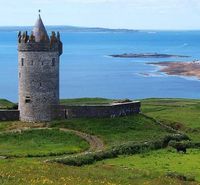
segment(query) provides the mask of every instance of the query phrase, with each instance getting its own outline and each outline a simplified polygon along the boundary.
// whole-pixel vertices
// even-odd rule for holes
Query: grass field
[[[1,121],[0,124],[0,131],[3,131],[7,129],[10,124],[12,124],[12,122],[8,123],[10,122],[5,122]]]
[[[75,135],[74,134],[57,130],[49,130],[45,129],[47,130],[37,130],[23,131],[20,133],[6,133],[0,134],[0,156],[16,156],[20,157],[27,156],[33,156],[54,155],[71,153],[75,153],[86,150],[89,146],[87,142]]]
[[[153,122],[152,120],[148,119],[141,115],[135,115],[133,116],[123,117],[110,119],[110,118],[97,119],[93,118],[87,119],[88,118],[82,119],[75,119],[60,121],[55,121],[51,123],[52,128],[53,127],[63,127],[78,130],[98,136],[103,139],[103,140],[107,146],[117,145],[120,144],[125,143],[129,141],[141,142],[155,140],[163,137],[169,133],[163,128]]]
[[[179,180],[175,179],[168,178],[161,172],[156,172],[159,170],[153,169],[152,171],[144,169],[144,167],[135,168],[109,164],[110,161],[102,163],[98,163],[94,165],[85,166],[81,167],[71,167],[54,163],[45,163],[37,159],[14,159],[12,160],[0,161],[0,184],[5,185],[11,185],[15,184],[24,185],[60,185],[120,185],[197,185],[199,182],[183,182]]]
[[[148,99],[142,101],[142,111],[146,114],[166,124],[183,131],[187,133],[192,139],[196,141],[200,141],[200,100],[175,99]]]
[[[169,147],[165,149],[138,154],[131,156],[121,156],[118,158],[101,161],[94,164],[80,167],[72,167],[65,165],[54,163],[45,163],[43,158],[27,158],[0,160],[0,184],[7,185],[19,184],[20,185],[35,184],[39,185],[43,184],[74,185],[147,185],[196,185],[200,184],[200,149],[189,149],[187,154],[176,153],[175,149]],[[169,133],[153,121],[141,115],[119,118],[109,119],[74,119],[62,121],[55,121],[50,124],[50,127],[57,128],[61,127],[70,128],[88,133],[93,134],[99,137],[105,142],[106,146],[111,146],[116,145],[130,141],[148,141],[155,140]],[[187,133],[194,141],[200,142],[200,100],[170,99],[148,99],[142,101],[142,112],[156,119],[165,124],[172,126],[177,129]],[[63,104],[106,104],[113,101],[104,99],[82,99],[72,100],[62,100]],[[19,125],[22,127],[27,125],[19,122],[0,122],[0,131],[15,128]],[[172,178],[165,176],[169,172],[182,174],[188,177],[195,178],[195,181],[183,181],[176,178]],[[3,143],[8,140],[4,137]]]
[[[120,158],[112,160],[107,160],[103,162],[104,163],[100,162],[97,164],[102,164],[111,166],[115,166],[124,168],[128,168],[136,170],[146,171],[147,175],[148,174],[152,173],[154,177],[158,174],[166,174],[169,172],[174,172],[178,173],[183,174],[190,177],[196,177],[196,180],[200,182],[200,150],[194,149],[189,150],[187,154],[185,155],[177,153],[175,150],[170,149],[166,149],[164,150],[154,151],[143,154],[138,154],[133,156],[127,157],[125,157],[121,156]]]
[[[16,104],[9,101],[5,99],[0,99],[0,109],[11,109],[15,107],[16,105]]]

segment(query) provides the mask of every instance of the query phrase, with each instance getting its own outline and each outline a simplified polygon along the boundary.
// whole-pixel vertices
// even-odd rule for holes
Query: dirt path
[[[62,130],[60,131],[71,132],[75,134],[85,140],[90,144],[90,149],[87,151],[96,151],[103,150],[104,148],[104,144],[102,140],[96,136],[92,135],[82,132],[70,129],[62,128],[59,129]]]
[[[80,154],[86,153],[88,152],[92,152],[99,151],[104,149],[104,144],[102,140],[96,136],[92,135],[79,131],[71,129],[63,128],[59,128],[60,131],[69,132],[73,133],[81,138],[85,140],[89,143],[90,147],[88,150],[81,153]],[[33,130],[50,129],[54,129],[52,128],[46,127],[38,128],[34,128],[24,127],[26,128],[15,129],[7,131],[1,132],[0,133],[12,133],[17,132],[21,133],[22,131]],[[6,157],[4,156],[0,156],[0,160],[2,159],[6,159]],[[73,154],[76,155],[80,155],[78,154]]]

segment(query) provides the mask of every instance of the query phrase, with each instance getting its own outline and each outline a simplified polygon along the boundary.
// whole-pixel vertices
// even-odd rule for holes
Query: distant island
[[[69,26],[61,25],[59,26],[46,26],[47,31],[50,32],[53,30],[57,30],[61,32],[82,32],[80,33],[89,32],[97,32],[99,33],[104,32],[102,33],[109,32],[139,32],[139,30],[127,29],[114,29],[110,28],[92,27],[87,27]],[[23,30],[32,31],[32,26],[0,26],[0,31],[5,31],[10,32],[16,31],[16,32],[22,29]]]
[[[169,75],[175,75],[191,77],[198,77],[196,78],[200,79],[200,61],[195,61],[191,62],[165,62],[149,63],[147,64],[157,65],[163,67],[158,71],[163,72]]]
[[[122,54],[118,54],[110,55],[109,56],[117,58],[187,58],[190,56],[180,55],[175,55],[167,54],[151,53],[142,53],[138,54],[130,53],[126,53]]]

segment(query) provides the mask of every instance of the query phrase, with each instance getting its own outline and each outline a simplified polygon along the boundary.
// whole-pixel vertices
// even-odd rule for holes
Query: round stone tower
[[[56,117],[55,111],[54,107],[58,107],[59,103],[59,58],[62,53],[62,43],[60,40],[60,36],[59,32],[52,32],[51,36],[49,37],[42,21],[40,14],[33,29],[30,35],[28,35],[27,31],[23,33],[19,32],[18,37],[18,58],[19,80],[19,102],[20,120],[30,122],[37,122],[50,121]]]

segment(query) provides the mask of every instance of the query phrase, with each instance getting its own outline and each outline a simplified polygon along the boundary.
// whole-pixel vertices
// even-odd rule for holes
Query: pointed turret
[[[47,32],[40,16],[40,14],[34,26],[33,32],[29,33],[27,31],[23,32],[19,32],[18,37],[18,47],[19,87],[19,100],[20,120],[27,122],[43,122],[50,121],[57,118],[57,110],[56,108],[59,104],[59,70],[60,56],[62,53],[62,43],[60,39],[60,34],[53,32],[49,37]]]
[[[49,42],[49,37],[46,30],[40,15],[39,13],[39,16],[37,20],[33,29],[33,34],[35,38],[35,41],[38,42]]]
[[[62,43],[60,39],[60,34],[58,31],[56,36],[56,34],[53,30],[52,35],[49,36],[44,25],[42,20],[40,14],[41,11],[39,9],[39,15],[34,27],[33,26],[33,30],[30,35],[29,35],[27,31],[23,32],[19,32],[18,37],[18,50],[21,51],[44,51],[49,52],[51,51],[58,52],[59,55],[61,55],[63,50],[62,49]]]

